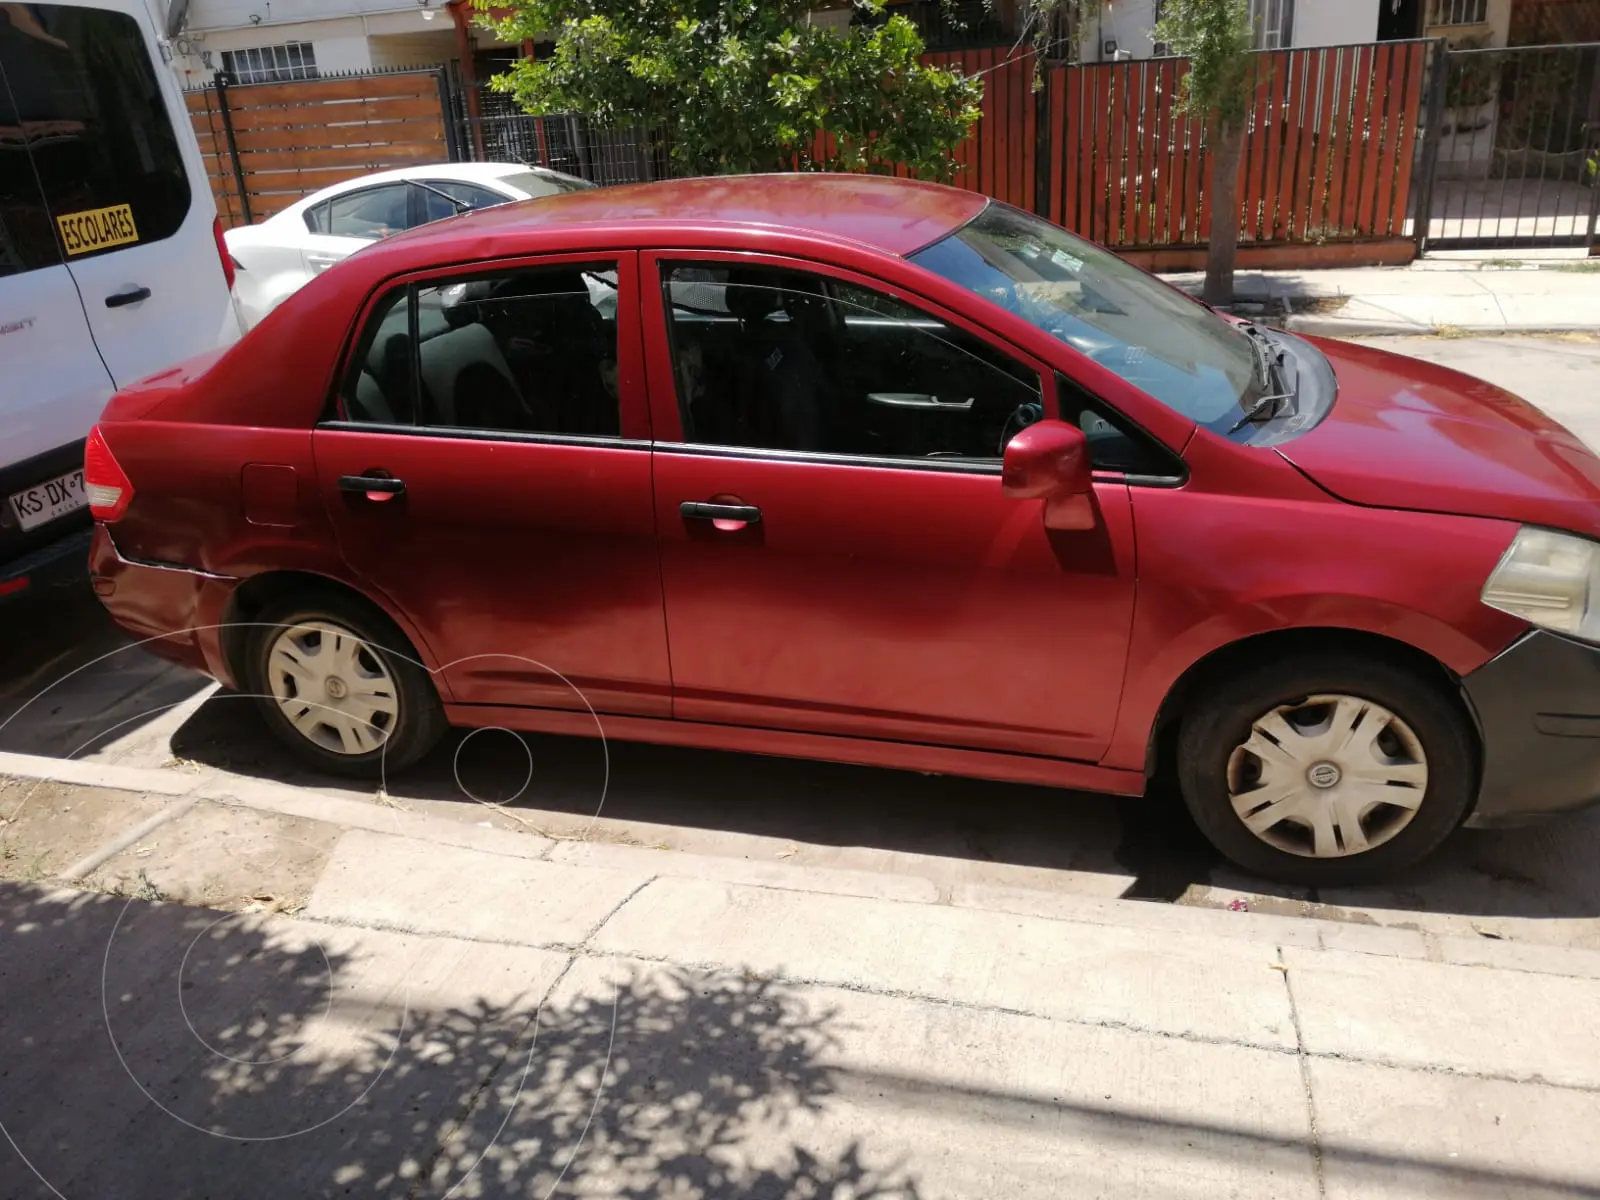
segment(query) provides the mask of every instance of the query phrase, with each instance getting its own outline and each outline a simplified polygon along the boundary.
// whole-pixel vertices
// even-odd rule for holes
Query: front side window
[[[1032,323],[1185,416],[1221,434],[1234,428],[1249,406],[1273,387],[1261,369],[1250,337],[1209,310],[1101,249],[1043,220],[993,202],[979,216],[949,236],[912,256],[912,261],[967,288]]]
[[[690,443],[861,456],[994,463],[1011,435],[1043,415],[1039,376],[966,331],[882,293],[808,272],[760,267],[683,263],[665,268],[664,284],[685,437]]]
[[[621,432],[618,385],[615,264],[552,266],[428,282],[391,292],[376,306],[359,341],[341,391],[342,415],[346,420],[440,431],[616,437]]]
[[[326,228],[315,228],[315,232],[325,232],[333,235],[376,240],[401,232],[408,227],[408,189],[404,182],[361,190],[334,198],[327,204]]]
[[[0,135],[0,147],[19,141],[25,146],[34,172],[49,212],[53,235],[68,263],[131,245],[160,241],[177,231],[191,207],[191,191],[183,159],[142,29],[132,16],[100,9],[49,4],[0,4],[0,69],[15,116],[14,136]],[[5,168],[20,168],[22,156],[0,149]]]
[[[473,184],[452,180],[419,180],[414,185],[420,194],[424,222],[438,221],[467,211],[509,203],[511,198],[498,192]]]

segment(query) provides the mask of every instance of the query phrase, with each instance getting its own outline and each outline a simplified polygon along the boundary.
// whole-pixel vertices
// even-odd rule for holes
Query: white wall
[[[1153,55],[1153,44],[1150,34],[1155,18],[1155,0],[1107,0],[1096,13],[1091,5],[1085,5],[1082,28],[1081,59],[1085,62],[1109,61],[1111,56],[1102,54],[1103,43],[1115,40],[1119,52],[1129,52],[1133,58],[1147,58]]]
[[[455,57],[456,51],[454,28],[450,23],[436,20],[432,24],[442,27],[438,30],[377,36],[367,39],[373,67],[383,68],[434,65]]]
[[[1296,47],[1305,47],[1371,43],[1377,40],[1380,0],[1296,0],[1292,44]]]
[[[1292,46],[1305,47],[1367,43],[1376,42],[1380,0],[1296,0]],[[1083,62],[1097,62],[1109,58],[1101,53],[1105,42],[1115,40],[1119,51],[1128,51],[1134,59],[1150,57],[1155,52],[1151,32],[1155,17],[1155,0],[1106,0],[1096,13],[1091,4],[1084,16],[1080,51]],[[1491,0],[1491,7],[1504,4],[1509,12],[1510,0]]]
[[[251,26],[264,33],[269,26],[318,21],[361,14],[394,13],[411,13],[415,20],[420,14],[415,1],[403,3],[392,0],[191,0],[188,27],[193,32]],[[450,20],[446,13],[441,19]]]
[[[224,51],[300,42],[311,42],[318,71],[326,73],[370,69],[373,65],[363,22],[359,17],[267,26],[245,26],[235,29],[200,31],[187,30],[176,39],[174,64],[186,86],[196,86],[208,82],[214,72],[222,68]],[[205,56],[209,56],[210,66],[206,65]]]

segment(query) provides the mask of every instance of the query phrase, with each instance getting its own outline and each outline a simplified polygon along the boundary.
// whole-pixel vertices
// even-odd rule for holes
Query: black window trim
[[[671,365],[671,383],[681,431],[689,428],[678,372],[670,272],[674,266],[719,264],[725,267],[763,265],[776,270],[810,272],[825,280],[840,279],[915,309],[944,306],[911,293],[898,295],[906,289],[829,262],[759,251],[701,250],[653,250],[655,271],[661,294],[662,313]],[[655,441],[654,448],[665,453],[899,469],[913,469],[992,476],[1002,474],[1003,458],[965,459],[855,455],[836,452],[783,450],[777,448],[733,446],[688,441]],[[957,321],[956,327],[1034,374],[1039,382],[1039,397],[1047,412],[1053,399],[1058,416],[1061,410],[1055,368],[967,318]]]
[[[922,470],[998,477],[1002,474],[1003,462],[1000,458],[986,460],[849,454],[837,452],[790,450],[672,441],[656,441],[650,444],[656,452],[676,455],[780,461],[869,468]]]
[[[1171,449],[1131,418],[1074,378],[1055,368],[1058,409],[1067,386],[1077,390],[1091,406],[1102,411],[1096,415],[1116,426],[1133,441],[1142,443],[1153,456],[1166,460],[1172,472],[1154,475],[1120,471],[1113,468],[1096,467],[1093,472],[1096,478],[1120,480],[1129,486],[1171,489],[1184,486],[1190,477],[1187,462],[1180,453]]]
[[[486,430],[441,426],[399,424],[355,421],[339,418],[324,418],[317,423],[315,429],[345,432],[371,433],[462,440],[588,446],[596,448],[651,449],[653,444],[649,440],[605,435],[579,435],[535,432]]]
[[[302,211],[302,219],[309,233],[320,236],[331,236],[316,228],[313,222],[313,214],[324,209],[329,213],[331,225],[331,206],[333,198],[329,198],[309,207]]]

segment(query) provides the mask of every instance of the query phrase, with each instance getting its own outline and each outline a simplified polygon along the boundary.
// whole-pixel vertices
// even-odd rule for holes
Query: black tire
[[[397,774],[423,757],[448,729],[443,708],[429,672],[418,663],[413,649],[398,628],[381,611],[362,600],[333,591],[318,591],[284,598],[267,606],[257,617],[247,641],[247,684],[269,729],[303,761],[321,771],[359,778],[386,778]],[[307,622],[320,622],[350,631],[383,666],[393,683],[398,708],[377,750],[354,754],[334,752],[314,742],[291,723],[274,697],[268,669],[269,654],[282,631]]]
[[[1255,874],[1292,884],[1323,887],[1379,881],[1417,862],[1435,850],[1464,819],[1477,793],[1477,743],[1466,715],[1443,687],[1405,666],[1372,657],[1339,654],[1301,654],[1234,673],[1196,699],[1180,721],[1176,766],[1183,799],[1199,828],[1224,856]],[[1280,705],[1292,705],[1314,696],[1349,696],[1380,705],[1409,726],[1425,756],[1427,781],[1414,817],[1389,839],[1364,851],[1339,857],[1314,857],[1278,848],[1254,834],[1235,811],[1229,797],[1228,770],[1233,751],[1245,743],[1255,722]]]

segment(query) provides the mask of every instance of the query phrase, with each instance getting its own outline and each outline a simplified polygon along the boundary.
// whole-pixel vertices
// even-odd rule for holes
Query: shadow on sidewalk
[[[925,1194],[1062,1196],[1117,1193],[1117,1181],[1160,1182],[1175,1195],[1211,1194],[1218,1172],[1253,1195],[1290,1194],[1297,1176],[1310,1186],[1311,1156],[1305,1138],[1265,1135],[1218,1117],[1182,1119],[1114,1093],[1091,1099],[1069,1060],[1055,1097],[955,1085],[963,1067],[938,1055],[999,1052],[998,1047],[930,1047],[927,1070],[914,1075],[841,1064],[883,1061],[852,1024],[805,989],[735,973],[562,957],[510,947],[448,943],[279,920],[271,924],[204,910],[0,885],[0,982],[6,1057],[0,1071],[0,1177],[7,1200],[160,1197],[612,1197],[689,1200],[742,1196],[771,1200],[915,1200]],[[1472,1164],[1477,1149],[1449,1160],[1325,1142],[1322,1162],[1343,1181],[1438,1196],[1597,1195],[1587,1184]],[[1022,1134],[1030,1153],[986,1164],[991,1139]],[[975,1163],[995,1186],[974,1191]]]
[[[487,946],[441,975],[434,947],[416,939],[235,917],[181,907],[0,885],[0,974],[7,1060],[0,1072],[0,1119],[12,1145],[0,1144],[0,1192],[10,1200],[161,1197],[540,1197],[602,1194],[629,1198],[749,1196],[916,1200],[916,1179],[854,1138],[809,1148],[794,1137],[836,1090],[826,1056],[834,1017],[781,985],[728,974],[691,975],[668,967],[612,984],[594,977],[544,998],[565,962],[557,956]]]
[[[1315,891],[1263,881],[1228,865],[1201,837],[1178,799],[1162,794],[1139,800],[891,770],[620,742],[504,732],[457,733],[414,769],[387,785],[391,796],[427,804],[470,805],[473,797],[512,804],[537,824],[581,830],[598,810],[610,821],[677,827],[692,837],[728,832],[831,847],[863,847],[1019,867],[1119,877],[1132,883],[1068,885],[1067,889],[1162,902],[1185,899],[1197,885],[1250,894],[1252,909],[1371,923],[1367,910],[1400,910],[1493,917],[1570,919],[1600,917],[1600,809],[1521,830],[1460,830],[1431,858],[1383,886]],[[240,774],[305,786],[326,787],[337,781],[298,768],[237,697],[219,695],[206,703],[173,737],[173,753]]]

